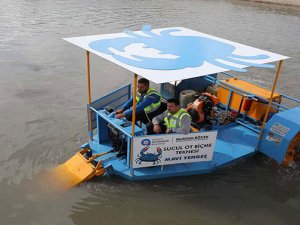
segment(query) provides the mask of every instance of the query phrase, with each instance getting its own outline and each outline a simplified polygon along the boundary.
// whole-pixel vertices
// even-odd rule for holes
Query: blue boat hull
[[[185,163],[169,165],[130,169],[127,163],[127,159],[125,158],[121,159],[116,157],[116,153],[110,153],[110,155],[97,159],[109,158],[108,160],[104,160],[103,164],[109,173],[117,175],[129,180],[143,180],[165,178],[169,177],[193,175],[209,173],[219,168],[251,155],[255,153],[258,140],[258,133],[236,123],[226,126],[219,129],[212,161],[204,162]],[[112,147],[108,144],[98,145],[95,139],[89,143],[94,154],[109,151]]]

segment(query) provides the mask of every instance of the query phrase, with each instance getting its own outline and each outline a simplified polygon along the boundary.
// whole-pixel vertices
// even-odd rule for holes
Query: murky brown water
[[[1,0],[0,5],[0,141],[0,224],[48,224],[148,224],[273,224],[300,224],[300,176],[299,168],[284,170],[273,164],[264,157],[258,156],[213,174],[151,181],[131,182],[118,178],[99,178],[64,193],[53,193],[38,188],[36,175],[57,165],[70,157],[87,140],[86,105],[87,99],[84,51],[65,42],[61,38],[66,37],[105,33],[118,32],[127,29],[138,30],[145,23],[151,23],[154,28],[174,26],[182,26],[279,53],[292,57],[284,63],[278,88],[289,95],[300,98],[299,80],[300,42],[300,8],[233,0],[224,1],[192,0],[177,1],[99,0],[82,1],[78,0]],[[128,72],[96,57],[92,57],[93,96],[97,97],[127,82],[132,77]],[[263,75],[256,70],[251,70],[251,80],[269,87],[276,72],[263,70]]]

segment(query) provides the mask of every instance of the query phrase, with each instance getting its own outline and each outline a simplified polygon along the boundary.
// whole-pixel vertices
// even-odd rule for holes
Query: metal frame
[[[268,117],[271,106],[272,100],[276,87],[277,82],[279,77],[281,68],[283,61],[284,60],[280,60],[279,63],[275,79],[273,85],[272,91],[270,96],[270,100],[269,100],[267,108],[263,121],[260,134],[258,138],[258,140],[260,140],[262,136],[262,135],[265,125],[267,118]]]
[[[135,134],[136,108],[137,83],[137,79],[138,75],[134,73],[133,80],[133,103],[132,110],[133,108],[131,127],[131,133],[119,126],[117,127],[123,134],[127,136],[127,165],[130,173],[129,176],[133,179],[134,175],[133,160],[133,142]],[[94,112],[96,116],[98,134],[97,137],[100,145],[100,132],[99,128],[100,124],[100,118],[107,122],[111,123],[111,121],[100,113],[99,110],[92,107],[91,96],[90,73],[90,55],[88,50],[86,53],[87,68],[88,100],[89,124],[89,134],[90,142],[93,142],[93,133],[92,116]],[[268,103],[267,109],[264,118],[262,128],[258,129],[250,124],[245,123],[243,119],[241,120],[237,120],[237,123],[242,125],[251,130],[259,133],[258,140],[258,145],[261,138],[264,127],[266,120],[271,108],[275,108],[278,110],[285,110],[289,109],[289,108],[279,103],[275,103],[270,100],[256,96],[260,100],[262,100]],[[238,88],[231,89],[229,84],[224,85],[222,81],[212,77],[206,76],[205,78],[213,84],[217,84],[229,90],[230,92],[229,96],[227,101],[226,110],[230,109],[230,103],[232,94],[235,93],[242,95],[248,94],[252,94],[250,93]],[[117,99],[118,100],[127,95],[128,99],[131,97],[130,93],[131,85],[127,85],[116,90],[94,101],[94,102],[98,101],[115,93],[128,86],[128,92]],[[275,92],[276,85],[279,77],[282,64],[283,60],[281,60],[278,67],[271,94],[270,99],[272,99]],[[300,103],[300,100],[291,97],[286,95],[280,94],[281,96],[290,100]],[[227,76],[234,77],[233,75],[223,72],[223,74]],[[110,104],[109,101],[105,106]],[[245,115],[244,118],[245,119],[247,115]],[[163,169],[161,166],[161,172]]]

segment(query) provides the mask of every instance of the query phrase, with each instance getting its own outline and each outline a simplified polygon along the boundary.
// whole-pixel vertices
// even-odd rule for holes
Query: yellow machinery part
[[[296,151],[296,148],[299,148],[300,142],[300,131],[293,139],[290,144],[286,153],[283,163],[283,165],[288,167],[293,161],[297,161],[300,160],[300,157],[299,152]]]
[[[56,189],[63,190],[68,189],[90,179],[95,176],[99,176],[105,173],[105,169],[102,166],[101,161],[98,162],[96,166],[94,166],[93,162],[95,158],[99,157],[108,153],[108,152],[92,156],[90,159],[86,159],[83,154],[87,152],[87,149],[85,149],[79,152],[78,152],[71,158],[63,164],[57,167],[50,172],[50,177],[51,183]]]
[[[228,99],[230,95],[230,91],[225,87],[229,87],[235,91],[239,89],[243,90],[257,96],[270,100],[271,91],[248,82],[235,78],[231,78],[223,80],[222,79],[224,87],[220,86],[218,88],[218,96],[219,100],[222,104],[227,105]],[[265,113],[267,108],[267,104],[262,102],[256,102],[254,101],[247,115],[253,119],[257,121],[261,120]],[[235,92],[232,94],[229,106],[232,110],[238,111],[242,100],[242,95]],[[275,93],[271,101],[279,103],[281,98],[281,94]],[[240,113],[244,113],[243,107],[241,107]],[[270,113],[271,112],[276,112],[276,109],[271,109]]]
[[[199,129],[195,128],[196,127],[191,126],[191,132],[195,133],[193,132],[199,132]]]

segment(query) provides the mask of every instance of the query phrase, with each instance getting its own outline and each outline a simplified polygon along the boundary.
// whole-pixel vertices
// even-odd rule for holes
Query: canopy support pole
[[[131,136],[132,136],[131,140],[130,157],[130,176],[134,175],[133,174],[132,165],[133,167],[133,138],[135,134],[135,129],[136,111],[136,103],[137,85],[137,74],[134,74],[134,78],[133,95],[133,103],[132,112],[132,129]]]
[[[267,118],[270,110],[273,98],[274,93],[276,88],[276,86],[280,73],[281,68],[283,61],[284,60],[280,60],[279,63],[275,79],[273,85],[272,91],[271,94],[267,107],[266,112],[264,116],[263,123],[262,121],[262,126],[259,136],[258,140],[260,141]]]
[[[92,103],[91,102],[91,94],[90,77],[90,52],[88,51],[86,51],[86,57],[87,69],[87,73],[88,89],[88,104]],[[89,109],[89,118],[90,116],[89,125],[89,137],[91,141],[93,139],[92,122],[92,111],[93,110]]]

